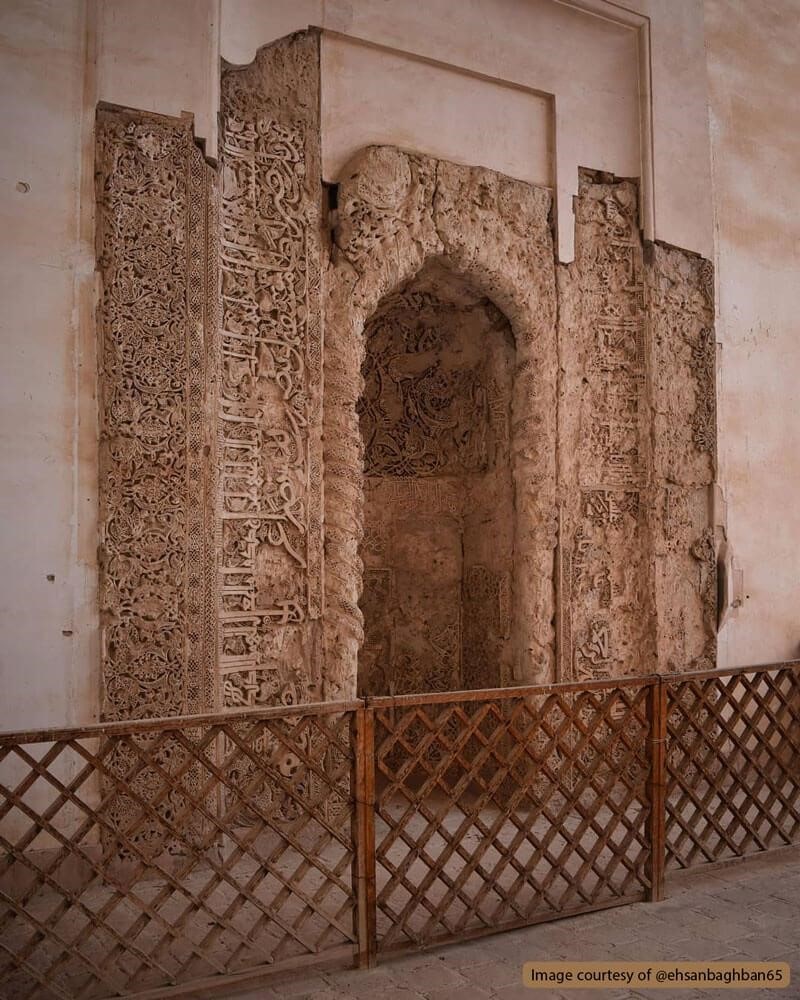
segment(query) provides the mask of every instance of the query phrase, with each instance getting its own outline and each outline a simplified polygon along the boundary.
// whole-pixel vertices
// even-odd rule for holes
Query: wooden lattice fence
[[[271,968],[288,968],[320,955],[350,957],[357,938],[352,878],[353,838],[354,705],[341,704],[261,712],[257,715],[126,724],[0,737],[0,867],[0,996],[95,997],[124,995]]]
[[[668,711],[667,723],[666,868],[683,869],[800,842],[800,669],[796,663],[767,667],[666,677]]]
[[[378,951],[456,940],[482,932],[523,925],[619,902],[642,900],[649,890],[649,819],[650,815],[648,699],[653,685],[634,680],[609,686],[503,690],[371,700],[375,715],[376,927]]]
[[[739,670],[509,689],[428,694],[232,714],[0,735],[0,998],[159,996],[234,983],[319,961],[368,965],[397,951],[451,941],[662,895],[665,873],[800,842],[800,662]]]

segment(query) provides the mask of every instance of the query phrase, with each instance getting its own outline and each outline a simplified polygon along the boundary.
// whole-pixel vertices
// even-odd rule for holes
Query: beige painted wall
[[[219,0],[91,0],[88,11],[96,32],[97,71],[97,92],[101,101],[174,116],[193,114],[196,138],[205,142],[207,155],[216,156],[219,85]]]
[[[323,180],[336,183],[347,163],[369,144],[393,145],[468,165],[481,165],[535,184],[553,187],[555,179],[553,99],[538,92],[467,73],[452,67],[325,32],[321,41],[321,119]]]
[[[91,183],[91,118],[85,111],[92,76],[84,73],[87,39],[86,7],[82,0],[6,0],[0,7],[0,86],[4,128],[0,145],[0,287],[3,364],[0,368],[0,698],[0,729],[91,720],[97,701],[99,651],[96,584],[96,428],[92,308],[94,258],[91,199],[82,199],[82,184]]]
[[[744,575],[743,605],[721,632],[720,662],[732,666],[800,656],[800,475],[800,205],[800,132],[797,94],[800,90],[800,4],[795,0],[775,0],[755,5],[736,0],[706,0],[706,15],[718,272],[717,335],[722,344],[719,411],[722,476],[728,504],[728,533]]]

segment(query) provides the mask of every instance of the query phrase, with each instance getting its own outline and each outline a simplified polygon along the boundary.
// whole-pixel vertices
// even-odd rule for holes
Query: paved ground
[[[673,881],[665,902],[624,907],[502,934],[382,963],[375,970],[311,973],[230,995],[238,1000],[490,1000],[546,1000],[578,998],[589,1000],[617,1000],[646,997],[652,1000],[692,1000],[696,998],[798,1000],[800,996],[800,850],[791,850],[709,872],[692,874]],[[786,990],[674,991],[663,989],[640,992],[605,990],[532,991],[521,985],[521,965],[534,958],[588,960],[779,960],[791,963],[795,980]]]

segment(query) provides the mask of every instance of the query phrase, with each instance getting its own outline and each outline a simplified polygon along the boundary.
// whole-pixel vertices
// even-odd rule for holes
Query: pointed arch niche
[[[556,542],[556,297],[549,191],[482,168],[467,167],[386,147],[368,147],[349,165],[340,181],[331,263],[326,277],[324,431],[326,697],[352,697],[361,671],[361,689],[371,693],[538,682],[551,679],[554,654],[554,553]]]

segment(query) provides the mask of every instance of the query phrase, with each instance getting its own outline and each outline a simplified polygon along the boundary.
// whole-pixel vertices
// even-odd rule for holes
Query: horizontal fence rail
[[[389,954],[644,899],[661,899],[665,874],[800,842],[800,662],[732,670],[520,688],[413,695],[228,714],[0,735],[0,998],[150,996],[216,986],[320,961],[369,965]]]

